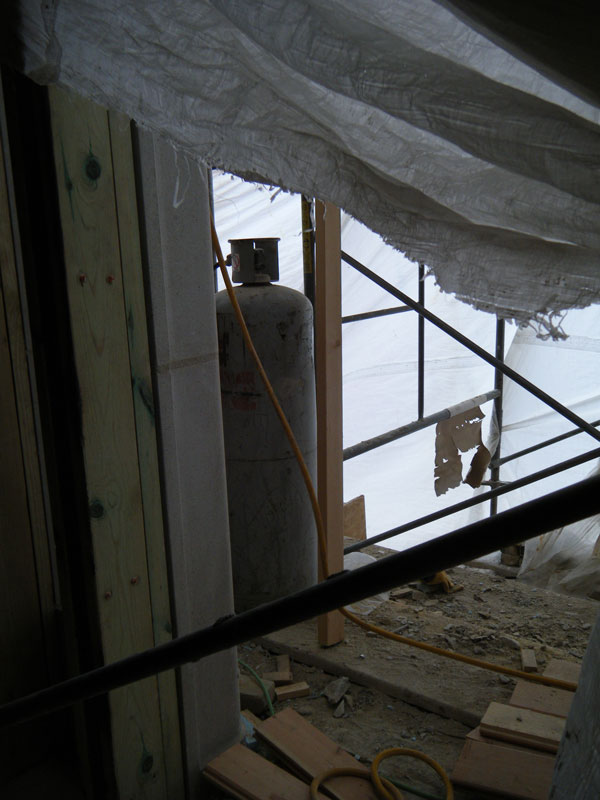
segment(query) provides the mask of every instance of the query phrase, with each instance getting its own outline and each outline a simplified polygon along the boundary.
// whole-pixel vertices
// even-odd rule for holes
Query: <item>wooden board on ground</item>
[[[281,686],[275,689],[276,697],[278,701],[300,697],[308,696],[310,693],[310,686],[304,681],[302,682],[295,683],[285,686]]]
[[[525,708],[535,711],[560,717],[567,717],[574,695],[572,691],[530,683],[526,681],[517,681],[515,688],[509,702],[510,706]]]
[[[480,791],[499,793],[506,797],[515,798],[522,800],[546,800],[551,786],[555,756],[526,748],[486,739],[476,730],[467,735],[464,747],[458,760],[451,778],[453,782]]]
[[[551,659],[544,670],[543,675],[561,680],[570,681],[574,683],[578,682],[581,669],[581,665],[577,663],[558,659]]]
[[[308,787],[306,783],[249,749],[240,744],[236,744],[207,764],[204,774],[207,779],[231,795],[242,800],[273,800],[273,798],[284,798],[288,800],[308,800]],[[325,796],[319,793],[319,799]]]
[[[565,719],[523,708],[492,702],[481,721],[480,730],[483,735],[495,739],[499,739],[540,750],[556,753],[561,738],[565,723]]]
[[[256,730],[257,737],[268,744],[294,772],[305,780],[311,780],[325,770],[338,767],[357,768],[359,765],[355,758],[313,726],[292,709],[286,709],[263,722]],[[337,777],[327,782],[327,791],[337,800],[375,800],[376,796],[373,788],[368,782],[352,777]]]
[[[523,648],[521,651],[521,659],[522,667],[523,671],[528,672],[538,672],[538,667],[535,652],[532,648]]]

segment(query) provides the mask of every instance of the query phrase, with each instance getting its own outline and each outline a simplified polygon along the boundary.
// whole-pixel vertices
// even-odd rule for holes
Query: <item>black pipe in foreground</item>
[[[595,476],[572,486],[486,519],[356,570],[339,573],[317,585],[281,599],[217,622],[212,626],[73,678],[0,707],[0,728],[38,717],[127,684],[232,647],[417,579],[466,562],[600,512],[600,476]]]
[[[525,389],[547,405],[598,441],[600,441],[600,433],[589,423],[511,368],[428,310],[422,305],[414,300],[342,250],[341,259],[402,302],[417,312],[440,329]]]

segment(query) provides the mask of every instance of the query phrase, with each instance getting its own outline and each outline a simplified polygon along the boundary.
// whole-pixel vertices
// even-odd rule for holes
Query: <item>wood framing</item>
[[[161,551],[162,523],[152,492],[159,497],[152,425],[152,397],[149,384],[137,224],[129,142],[121,117],[110,117],[103,108],[53,86],[49,96],[74,353],[80,391],[84,457],[101,634],[105,664],[151,647],[169,632],[167,578]],[[113,759],[120,797],[152,799],[172,796],[167,787],[179,784],[181,750],[174,754],[170,735],[178,742],[173,677],[165,685],[172,709],[167,719],[161,695],[166,682],[153,677],[110,693]],[[164,628],[155,636],[155,626]]]
[[[329,574],[343,570],[343,448],[342,425],[342,352],[341,307],[340,211],[333,204],[316,201],[315,216],[316,266],[315,315],[315,346],[317,413],[317,453],[318,497],[326,532],[326,542]],[[343,617],[336,611],[318,618],[318,635],[320,644],[328,647],[343,640]]]

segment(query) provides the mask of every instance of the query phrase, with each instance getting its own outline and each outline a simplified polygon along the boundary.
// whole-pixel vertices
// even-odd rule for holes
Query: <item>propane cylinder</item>
[[[317,581],[317,552],[316,529],[309,497],[297,462],[245,342],[226,290],[216,295],[217,320],[235,609],[240,612],[310,586]],[[313,481],[316,475],[316,412],[314,379],[312,306],[304,295],[292,289],[271,284],[278,276],[277,239],[230,240],[233,280],[243,283],[234,289],[256,349],[305,459]]]

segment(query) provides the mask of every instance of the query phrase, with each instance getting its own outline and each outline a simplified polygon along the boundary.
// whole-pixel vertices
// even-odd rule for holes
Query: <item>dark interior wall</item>
[[[55,173],[46,90],[14,72],[4,69],[2,75],[29,314],[56,551],[60,604],[57,610],[57,657],[49,666],[47,682],[51,683],[100,665],[102,661],[93,576],[94,570],[91,547],[80,424],[80,399],[73,357]],[[66,712],[52,720],[50,741],[54,751],[71,759],[76,755],[89,796],[108,798],[115,790],[111,782],[108,712],[106,698],[86,703],[85,714],[81,708]]]

